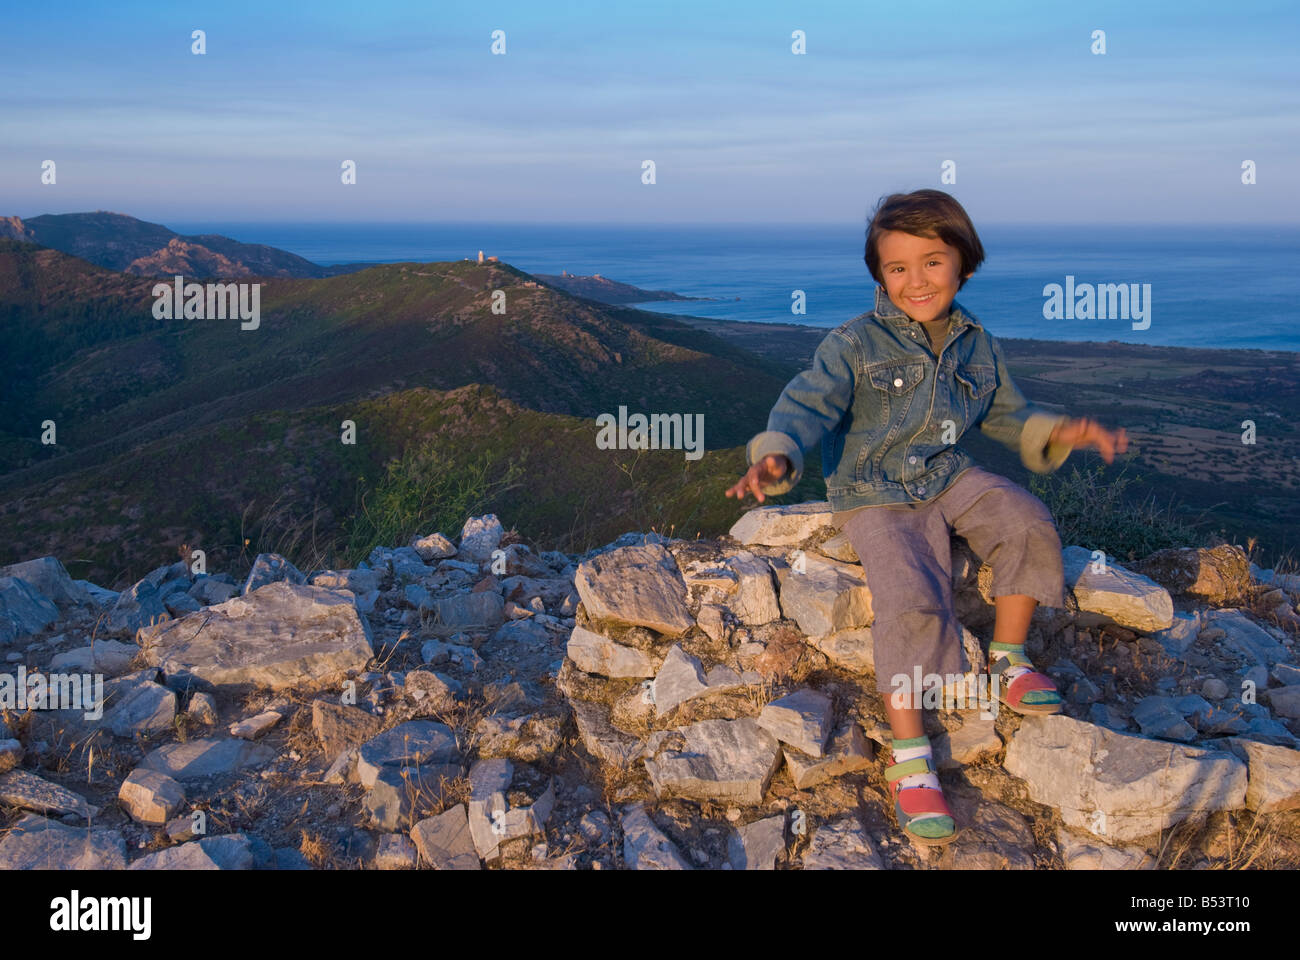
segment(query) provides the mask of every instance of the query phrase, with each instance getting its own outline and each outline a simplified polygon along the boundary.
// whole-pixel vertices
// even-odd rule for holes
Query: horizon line
[[[640,228],[649,227],[735,226],[811,227],[844,226],[851,222],[846,220],[678,220],[666,221],[588,220],[484,220],[456,219],[344,220],[277,218],[252,219],[184,215],[175,219],[183,221],[256,225],[351,226],[457,226],[470,225],[482,227],[501,226],[563,226]],[[991,226],[1040,227],[1089,227],[1102,226],[1135,227],[1211,226],[1226,227],[1300,227],[1300,221],[1276,220],[1251,221],[1231,220],[1064,220],[1058,221],[981,219],[981,223]],[[120,211],[97,209],[52,213],[0,215],[29,220],[44,216],[71,216],[106,213],[166,226],[159,220]]]

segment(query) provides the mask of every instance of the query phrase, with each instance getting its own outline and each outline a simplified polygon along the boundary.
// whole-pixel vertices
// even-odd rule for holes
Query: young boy
[[[1019,453],[1028,470],[1047,474],[1059,468],[1073,448],[1095,447],[1107,463],[1128,448],[1125,430],[1109,431],[1090,419],[1055,415],[1028,404],[1009,376],[1000,345],[954,298],[985,258],[982,246],[965,209],[946,192],[929,189],[887,196],[877,205],[867,231],[864,261],[876,283],[875,308],[830,332],[816,350],[812,367],[789,381],[769,416],[768,426],[747,444],[748,473],[725,494],[742,499],[751,491],[759,502],[794,488],[803,473],[803,453],[819,442],[833,521],[842,526],[862,562],[874,605],[873,638],[877,688],[885,697],[892,734],[892,765],[885,770],[900,827],[915,843],[948,844],[956,835],[922,726],[921,691],[907,689],[918,665],[922,676],[962,674],[960,629],[953,606],[949,536],[954,531],[993,566],[996,620],[989,665],[1004,687],[1002,702],[1021,714],[1060,712],[1062,701],[1051,680],[1035,670],[1022,651],[1035,604],[1065,605],[1061,545],[1047,506],[1020,485],[980,467],[956,443],[973,426]]]

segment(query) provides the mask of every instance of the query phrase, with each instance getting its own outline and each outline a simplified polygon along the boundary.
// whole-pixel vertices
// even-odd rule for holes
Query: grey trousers
[[[842,528],[861,560],[872,597],[874,620],[872,631],[877,690],[887,694],[897,688],[890,681],[900,673],[910,677],[918,664],[923,674],[962,674],[961,628],[954,611],[950,534],[962,536],[978,556],[993,568],[992,596],[1023,593],[1052,608],[1065,606],[1062,546],[1049,510],[1041,500],[1013,481],[976,466],[961,472],[941,495],[927,502],[868,506],[849,514]]]

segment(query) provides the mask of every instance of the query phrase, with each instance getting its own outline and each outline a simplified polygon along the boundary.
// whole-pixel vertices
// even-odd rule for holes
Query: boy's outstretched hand
[[[1113,462],[1115,453],[1126,453],[1128,442],[1126,432],[1122,427],[1115,431],[1107,430],[1096,421],[1089,418],[1071,418],[1070,420],[1057,426],[1051,435],[1049,442],[1067,445],[1076,448],[1095,447],[1108,465]]]
[[[760,488],[771,484],[785,476],[790,466],[788,458],[780,454],[770,454],[754,464],[736,484],[725,492],[728,497],[734,496],[742,500],[751,490],[760,504],[765,501],[765,496]]]

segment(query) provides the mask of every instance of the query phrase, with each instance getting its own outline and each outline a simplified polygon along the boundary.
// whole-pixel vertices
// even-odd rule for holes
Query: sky
[[[0,216],[111,210],[158,222],[216,220],[324,222],[432,221],[690,223],[863,221],[880,195],[932,186],[955,194],[977,223],[1300,223],[1300,56],[1300,4],[1265,0],[1089,3],[992,2],[609,2],[335,2],[51,3],[6,5],[0,32]],[[195,28],[206,32],[206,54],[191,53]],[[1092,53],[1093,30],[1105,30],[1106,54]],[[341,164],[356,163],[356,184],[341,183]],[[1245,160],[1256,164],[1256,184],[1241,183]],[[791,52],[796,29],[806,36],[806,55]],[[40,182],[46,160],[55,161],[55,184]],[[496,30],[505,31],[505,55],[491,52]],[[645,160],[655,162],[655,183],[641,182]],[[955,165],[956,182],[942,180],[944,163]]]

